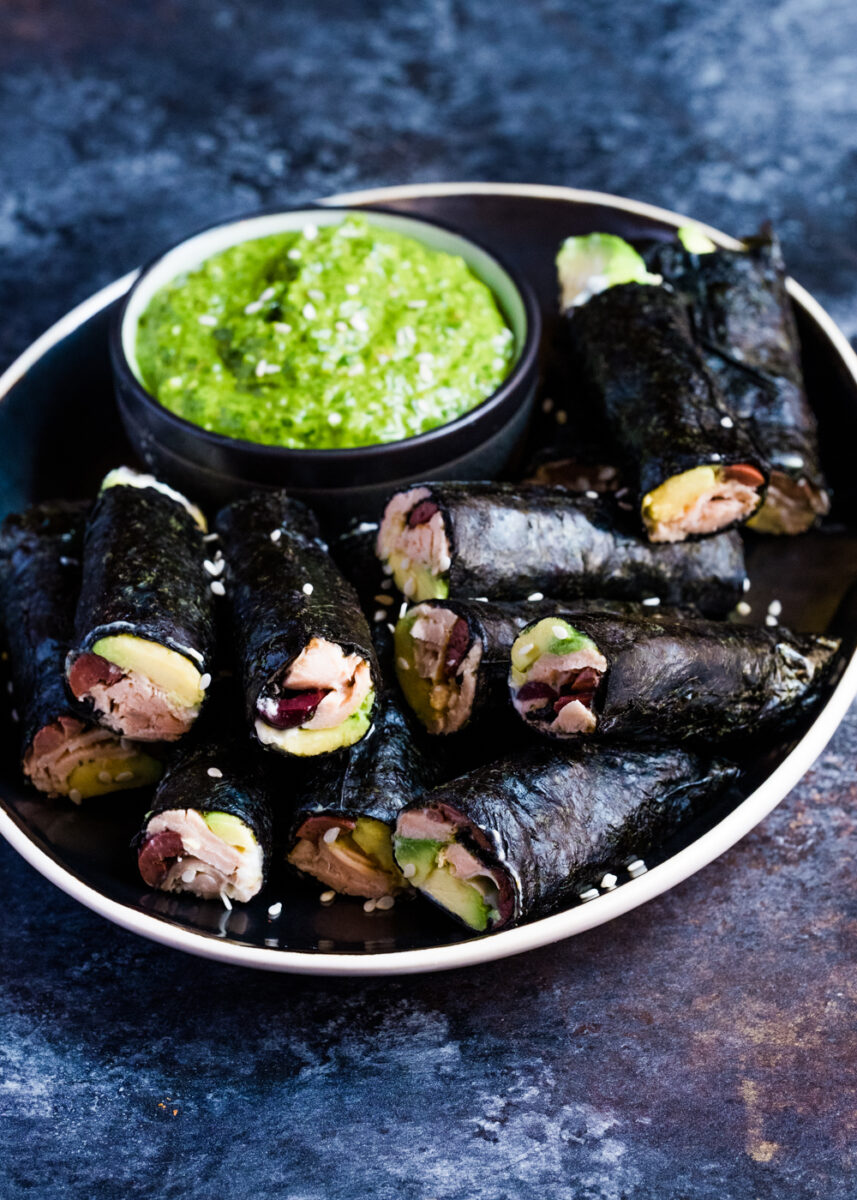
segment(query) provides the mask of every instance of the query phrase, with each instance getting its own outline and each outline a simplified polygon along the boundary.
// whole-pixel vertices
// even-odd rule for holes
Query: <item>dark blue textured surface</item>
[[[366,985],[272,978],[207,964],[139,941],[80,909],[0,845],[4,906],[0,950],[0,1195],[77,1198],[270,1196],[292,1200],[621,1200],[743,1200],[747,1197],[853,1200],[857,1170],[857,880],[854,872],[857,720],[852,712],[819,766],[762,826],[715,865],[660,900],[597,932],[517,960],[454,975]],[[558,1],[286,4],[155,0],[144,7],[99,0],[7,0],[0,11],[0,366],[75,302],[195,225],[264,203],[295,203],[342,188],[433,179],[525,180],[600,188],[675,207],[739,234],[770,215],[779,227],[793,273],[826,303],[851,337],[857,333],[857,10],[849,0],[563,4]]]

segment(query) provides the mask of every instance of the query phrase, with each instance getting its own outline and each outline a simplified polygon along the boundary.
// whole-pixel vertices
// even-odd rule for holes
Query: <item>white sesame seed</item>
[[[393,624],[389,623],[388,622],[387,627],[388,631],[392,634],[395,634],[395,627]]]
[[[189,867],[184,870],[181,875],[182,882],[189,883],[195,879],[196,871],[194,867]]]
[[[338,320],[334,324],[335,331],[340,332],[344,332],[348,330],[348,325],[344,321]]]
[[[546,398],[542,404],[542,411],[547,414],[551,412],[554,406],[554,402],[552,398]]]
[[[101,783],[106,784],[111,783],[113,778],[109,771],[105,770],[98,771],[98,779]]]
[[[382,580],[380,585],[382,589],[392,589],[392,581],[389,577]]]
[[[369,899],[364,902],[363,909],[365,913],[371,913],[375,910],[377,902],[375,899]]]
[[[733,428],[734,424],[733,420],[729,416],[725,416],[721,418],[720,423],[722,427],[727,428]]]
[[[212,593],[218,596],[225,596],[225,587],[222,581],[218,580],[213,580],[210,585],[210,589]]]
[[[274,330],[282,335],[287,335],[292,332],[292,327],[286,323],[280,322],[275,322],[273,326]]]
[[[20,719],[17,709],[12,708],[10,715],[13,722],[18,723]]]
[[[399,657],[397,661],[398,666],[401,670],[406,671],[410,669],[410,666],[406,659]]]
[[[642,600],[642,604],[646,606],[656,607],[660,605],[661,601],[659,597],[647,597]]]
[[[368,332],[369,328],[368,322],[363,314],[359,312],[353,315],[350,319],[351,326],[355,331],[363,333]]]
[[[779,616],[782,612],[782,603],[777,599],[773,599],[768,606],[768,613],[774,616]]]
[[[562,425],[567,424],[568,416],[566,412],[562,410],[558,410],[555,415],[555,419],[557,424]]]
[[[331,426],[335,427],[341,424],[343,418],[341,414],[337,412],[331,412],[328,417],[328,422]]]
[[[336,894],[334,890],[328,890],[321,893],[319,898],[322,905],[327,905],[333,902]]]
[[[409,597],[413,595],[416,589],[416,582],[414,578],[410,576],[404,583],[402,587],[402,591],[405,596]]]
[[[446,554],[442,554],[439,558],[438,563],[438,568],[441,573],[447,572],[451,566],[451,560],[450,556]]]
[[[615,889],[618,881],[616,875],[611,873],[607,873],[602,878],[599,886],[603,889],[608,891]]]
[[[216,577],[222,574],[225,566],[225,561],[222,557],[216,561],[208,560],[204,560],[204,568],[211,576]]]
[[[323,841],[327,844],[331,844],[335,842],[340,832],[340,827],[335,826],[327,829],[323,835]]]
[[[312,595],[314,588],[311,583],[307,582],[302,585],[302,593],[308,596]]]
[[[552,632],[555,638],[560,639],[566,639],[568,636],[568,631],[564,626],[556,624],[552,628]]]
[[[543,593],[537,591],[530,594],[527,598],[529,602],[535,602],[540,601],[544,599]]]
[[[594,500],[599,498],[599,493],[596,491],[590,489],[585,492],[585,496],[586,498]]]
[[[382,565],[382,573],[388,576],[392,576],[394,572],[393,566],[388,562],[384,562]]]
[[[262,309],[263,305],[262,301],[257,300],[247,304],[244,308],[244,313],[247,315],[251,315],[257,313]]]
[[[742,588],[745,593],[749,591],[751,587],[751,582],[749,577],[745,577],[744,582],[743,580]]]
[[[385,621],[387,615],[385,609],[377,609],[373,615],[373,620],[376,624]]]
[[[222,770],[216,767],[209,767],[207,770],[207,775],[212,778],[219,779],[223,777],[223,773]]]
[[[345,284],[345,290],[347,294],[351,296],[355,296],[359,293],[359,289],[358,285],[351,283]]]
[[[378,910],[387,911],[393,908],[395,901],[394,897],[391,895],[385,895],[377,900],[376,907]]]
[[[535,643],[531,642],[528,642],[519,648],[519,654],[526,655],[532,652],[535,648]]]
[[[271,286],[264,290],[259,297],[259,301],[263,303],[268,301],[274,297],[275,293],[275,288]]]
[[[82,793],[76,788],[71,788],[68,794],[71,801],[75,803],[80,803],[82,800]]]
[[[174,336],[178,336],[181,332],[181,324],[176,324],[171,327],[171,332]]]
[[[318,234],[318,229],[316,225],[311,223],[309,223],[303,227],[303,236],[308,240],[314,240]]]
[[[270,534],[270,540],[275,543],[279,541],[282,535],[282,530],[278,528],[273,530]]]
[[[219,534],[215,532],[210,532],[212,533],[205,534],[202,539],[204,543],[209,543],[214,541],[219,540]]]
[[[134,778],[134,772],[130,770],[125,770],[120,772],[115,776],[116,782],[126,782]]]
[[[402,870],[402,873],[405,878],[412,878],[416,873],[417,869],[415,863],[407,863]]]
[[[742,600],[736,606],[736,611],[739,616],[749,616],[752,610],[750,604]]]
[[[399,565],[402,570],[408,570],[411,564],[411,559],[407,556],[402,556]]]
[[[408,605],[406,601],[403,601],[400,606],[398,615],[400,620],[405,614],[408,610]]]
[[[324,301],[324,292],[318,289],[309,289],[307,293],[311,300],[318,302]]]
[[[215,327],[217,324],[217,318],[208,314],[203,314],[198,319],[198,324],[209,327]]]
[[[220,896],[222,902],[225,908],[229,911],[231,911],[233,907],[230,900],[225,891],[221,891]]]
[[[415,299],[407,302],[407,307],[414,309],[421,309],[426,307],[427,303],[426,299]]]
[[[778,622],[776,617],[769,613],[765,618],[765,625],[769,627],[773,627],[777,626]]]
[[[6,686],[7,694],[12,695],[14,690],[14,686],[11,680],[8,680]]]
[[[306,320],[314,320],[317,315],[317,311],[313,304],[307,301],[302,310],[302,314]]]
[[[280,916],[283,907],[282,902],[276,902],[270,906],[267,911],[269,918],[274,919]]]
[[[643,860],[639,859],[635,859],[628,863],[626,868],[630,876],[634,878],[646,872],[648,868]]]
[[[292,248],[287,252],[287,257],[292,260],[300,260],[301,256],[301,252],[296,248]]]
[[[590,888],[578,894],[581,902],[586,903],[599,897],[599,891],[595,888]]]

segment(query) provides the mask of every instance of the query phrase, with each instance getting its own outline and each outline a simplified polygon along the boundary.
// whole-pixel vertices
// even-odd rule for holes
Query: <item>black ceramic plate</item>
[[[365,914],[359,901],[339,899],[328,908],[318,904],[318,887],[301,889],[283,877],[275,878],[255,902],[228,912],[218,904],[148,891],[139,881],[129,843],[146,805],[146,794],[120,794],[76,808],[62,801],[48,801],[22,785],[10,737],[4,737],[0,762],[0,831],[40,872],[90,908],[143,935],[190,952],[267,969],[323,974],[394,974],[459,966],[504,956],[566,937],[612,918],[674,885],[715,858],[761,820],[784,796],[821,750],[857,692],[857,611],[840,628],[844,641],[840,672],[815,719],[801,736],[748,764],[742,787],[648,864],[649,871],[590,902],[519,928],[471,939],[422,901],[401,902],[391,911]],[[131,283],[130,275],[91,298],[36,342],[0,379],[0,443],[5,451],[0,489],[0,516],[41,499],[92,495],[107,468],[132,460],[114,406],[107,350],[107,329],[112,308]],[[801,288],[791,285],[803,343],[808,387],[821,422],[823,456],[837,499],[825,529],[794,539],[747,538],[754,613],[763,615],[771,598],[782,601],[784,622],[799,629],[828,629],[847,587],[857,578],[857,487],[850,452],[857,439],[857,358],[828,316]],[[392,189],[335,197],[335,203],[384,206],[445,221],[497,251],[530,279],[538,294],[549,330],[556,319],[553,255],[564,236],[602,230],[633,238],[666,235],[687,218],[617,198],[559,188],[465,184]],[[282,900],[282,914],[271,920],[268,907]],[[708,230],[721,244],[730,244],[727,236]]]

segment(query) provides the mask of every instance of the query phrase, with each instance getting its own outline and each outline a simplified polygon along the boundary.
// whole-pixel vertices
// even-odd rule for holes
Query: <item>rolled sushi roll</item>
[[[395,671],[407,704],[430,735],[455,734],[483,716],[509,706],[507,690],[510,651],[521,630],[542,612],[556,612],[554,600],[512,603],[477,600],[429,600],[410,608],[398,621],[395,630]]]
[[[73,632],[74,615],[80,583],[80,558],[88,504],[42,504],[23,513],[7,517],[0,530],[2,621],[7,633],[8,662],[15,714],[21,729],[21,759],[23,772],[38,790],[50,796],[65,796],[77,803],[94,796],[155,783],[162,771],[161,763],[142,746],[101,728],[72,706],[65,685],[65,658]]]
[[[728,404],[695,343],[686,309],[679,296],[646,270],[644,260],[622,239],[596,235],[566,239],[557,258],[562,308],[567,312],[572,345],[590,393],[595,397],[620,448],[623,473],[636,494],[640,515],[648,537],[652,542],[675,542],[719,532],[747,521],[761,505],[768,477],[766,461],[742,425],[735,422]],[[615,269],[614,257],[621,260],[622,270]]]
[[[161,782],[135,842],[139,872],[146,885],[167,892],[188,892],[205,899],[221,899],[228,907],[231,901],[247,902],[259,892],[267,878],[272,846],[272,811],[263,775],[245,742],[218,736],[199,738],[194,734],[192,747],[183,746]]]
[[[646,752],[584,744],[562,750],[546,745],[504,758],[435,789],[399,814],[394,841],[395,856],[404,876],[426,896],[474,932],[488,932],[547,913],[574,900],[609,873],[619,875],[631,858],[646,857],[737,775],[734,769],[721,762],[710,763],[679,749]]]
[[[329,753],[355,744],[370,730],[378,678],[378,667],[369,629],[354,588],[341,575],[320,538],[317,522],[308,508],[281,492],[264,492],[238,501],[219,512],[216,525],[227,564],[226,582],[235,651],[242,677],[247,718],[261,744],[284,754],[304,757]]]
[[[205,521],[200,511],[179,493],[150,476],[121,467],[106,475],[87,526],[83,554],[82,585],[76,613],[74,642],[67,658],[66,671],[70,691],[107,729],[143,741],[174,741],[186,733],[199,715],[210,674],[214,643],[214,599],[211,588],[217,565],[209,561],[206,568]]]
[[[714,740],[765,732],[787,723],[811,703],[831,671],[839,641],[825,637],[793,634],[781,626],[772,630],[660,613],[647,617],[631,614],[582,612],[567,616],[559,611],[528,624],[516,638],[510,654],[509,688],[514,709],[531,728],[556,739],[592,735],[660,745],[692,739]]]
[[[387,688],[377,703],[372,732],[349,752],[326,757],[313,767],[305,784],[289,839],[288,860],[293,867],[339,893],[377,900],[410,888],[393,859],[392,836],[398,811],[421,796],[439,777],[436,759],[428,754],[393,688]]]
[[[721,250],[691,227],[678,231],[679,242],[659,246],[652,256],[666,279],[678,290],[689,309],[693,330],[709,368],[718,381],[735,421],[746,426],[772,468],[763,506],[748,522],[752,528],[765,533],[794,534],[805,531],[830,509],[830,500],[820,461],[816,420],[805,390],[800,359],[800,341],[786,285],[785,268],[779,243],[770,230],[745,240],[741,250]]]
[[[537,592],[561,599],[597,598],[641,600],[654,597],[669,605],[691,605],[712,616],[726,615],[741,597],[746,577],[740,536],[731,532],[697,542],[651,545],[629,526],[633,520],[614,500],[573,496],[564,490],[508,483],[424,483],[395,494],[386,506],[378,534],[377,554],[403,594],[412,602],[453,597],[489,597],[493,600],[523,600]]]

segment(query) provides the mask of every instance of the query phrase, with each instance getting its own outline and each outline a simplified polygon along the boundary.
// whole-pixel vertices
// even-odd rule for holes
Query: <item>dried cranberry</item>
[[[158,887],[165,877],[169,867],[169,860],[177,858],[183,851],[182,837],[176,831],[165,830],[146,838],[138,853],[138,868],[143,879],[150,887]]]
[[[531,681],[524,684],[518,691],[516,699],[520,702],[542,699],[552,701],[556,699],[556,691],[546,683],[537,681]]]
[[[289,692],[276,700],[276,713],[260,711],[260,715],[265,722],[274,728],[284,730],[300,726],[313,717],[321,701],[329,693],[321,689]]]
[[[452,675],[460,664],[466,654],[469,642],[469,631],[466,621],[458,617],[453,626],[447,644],[445,658],[445,670],[448,675]]]
[[[427,523],[434,515],[438,510],[438,505],[432,499],[426,499],[419,502],[410,512],[408,516],[408,527],[415,527]]]

